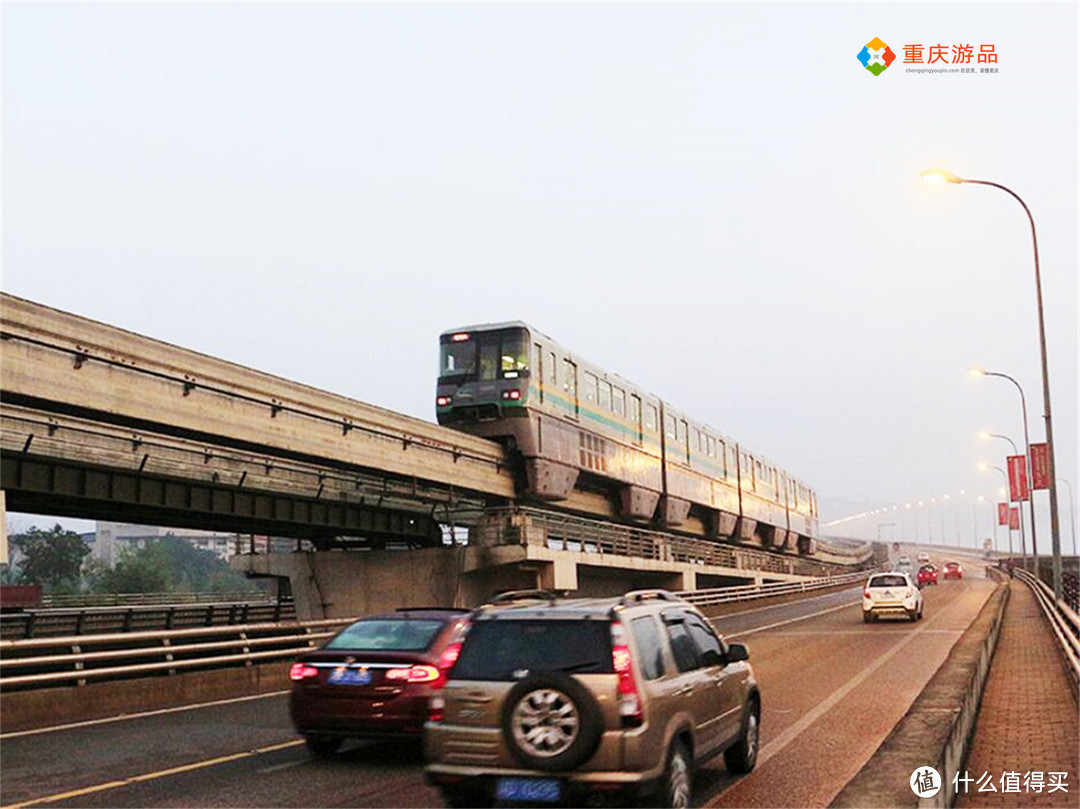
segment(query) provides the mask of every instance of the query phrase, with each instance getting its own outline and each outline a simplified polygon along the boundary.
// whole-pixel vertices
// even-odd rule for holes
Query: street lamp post
[[[1050,385],[1049,380],[1040,269],[1035,223],[1030,210],[1022,198],[1008,187],[992,181],[966,179],[945,171],[933,170],[922,173],[924,178],[933,183],[970,184],[989,186],[1003,191],[1013,197],[1022,207],[1029,221],[1032,236],[1041,366],[1043,391],[1045,432],[1047,447],[1047,484],[1049,493],[1052,551],[1053,587],[1056,601],[1061,599],[1062,576],[1057,495],[1055,473],[1055,458],[1052,427]],[[1030,466],[1030,445],[1028,445],[1027,462]]]
[[[1072,487],[1068,480],[1061,478],[1057,478],[1058,482],[1065,483],[1069,494],[1070,514],[1070,523],[1074,556],[1078,555],[1077,547],[1076,524],[1076,515]]]
[[[1024,472],[1028,483],[1028,493],[1029,515],[1032,531],[1032,552],[1034,568],[1033,574],[1038,576],[1038,557],[1034,508],[1034,495],[1031,486],[1032,480],[1031,453],[1026,410],[1026,398],[1023,390],[1019,383],[1012,377],[1003,373],[987,371],[980,367],[975,366],[968,370],[974,376],[991,376],[1005,379],[1011,382],[1019,392],[1022,409],[1022,417],[1026,452]],[[1004,438],[1012,445],[1015,454],[1019,454],[1015,443],[1004,436],[988,433],[988,435]],[[1022,511],[1022,502],[1020,506]]]
[[[979,368],[973,368],[972,371],[982,375],[1002,376],[1011,380],[1020,390],[1025,431],[1025,442],[1028,447],[1028,459],[1025,465],[1025,472],[1028,476],[1030,483],[1030,445],[1027,441],[1027,429],[1026,406],[1024,402],[1024,395],[1022,390],[1015,380],[1002,374],[991,373]],[[1033,508],[1033,495],[1029,488],[1029,515],[1031,523],[1033,538],[1033,554],[1035,560],[1036,576],[1038,567],[1036,544],[1036,533]],[[985,439],[994,438],[1005,440],[1012,447],[1014,455],[1018,455],[1019,451],[1015,442],[1008,436],[987,431],[980,432],[980,437]],[[1023,525],[1022,503],[1021,505],[1021,527]],[[1008,479],[1005,480],[1008,486]],[[1025,568],[1027,566],[1025,558]]]
[[[1019,526],[1021,537],[1021,542],[1023,565],[1027,570],[1027,562],[1026,543],[1024,525],[1021,513],[1021,518],[1019,521]],[[1005,480],[1006,488],[1008,492],[1008,476],[1004,470],[998,467],[982,463],[979,468],[983,470],[991,469],[1001,474]],[[1010,557],[1012,554],[1012,532],[1011,524],[1009,528],[1010,548]]]

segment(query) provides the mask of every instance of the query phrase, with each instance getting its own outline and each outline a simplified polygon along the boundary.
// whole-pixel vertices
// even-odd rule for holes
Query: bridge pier
[[[9,564],[9,558],[8,540],[6,526],[6,492],[0,489],[0,564]]]

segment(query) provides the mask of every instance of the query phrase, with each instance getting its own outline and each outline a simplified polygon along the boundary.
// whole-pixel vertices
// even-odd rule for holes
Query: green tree
[[[92,574],[92,589],[98,592],[121,593],[154,592],[256,592],[258,588],[240,573],[233,570],[210,551],[197,548],[186,541],[170,535],[149,542],[144,547],[126,551],[113,569],[94,568]]]
[[[17,579],[19,584],[41,584],[47,592],[69,592],[77,590],[80,586],[82,565],[91,550],[77,533],[65,530],[57,523],[52,529],[46,530],[31,527],[28,531],[10,536],[9,543],[20,559],[17,563]]]

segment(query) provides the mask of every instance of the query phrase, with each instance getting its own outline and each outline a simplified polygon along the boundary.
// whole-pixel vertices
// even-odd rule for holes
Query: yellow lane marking
[[[135,783],[150,781],[168,776],[201,769],[258,755],[298,746],[304,744],[302,738],[242,752],[191,763],[163,770],[143,774],[52,795],[40,797],[0,807],[0,809],[21,809],[25,807],[52,803],[89,794],[126,786]]]

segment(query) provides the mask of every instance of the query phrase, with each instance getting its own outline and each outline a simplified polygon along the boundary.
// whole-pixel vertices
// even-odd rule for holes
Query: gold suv
[[[443,688],[431,697],[426,732],[426,781],[439,787],[448,807],[477,807],[503,803],[590,805],[641,801],[670,808],[690,805],[695,765],[723,751],[728,770],[744,774],[754,768],[758,750],[761,699],[744,644],[723,642],[696,607],[663,590],[646,590],[611,599],[563,599],[543,590],[507,593],[475,611],[444,655],[446,665],[454,661]]]

